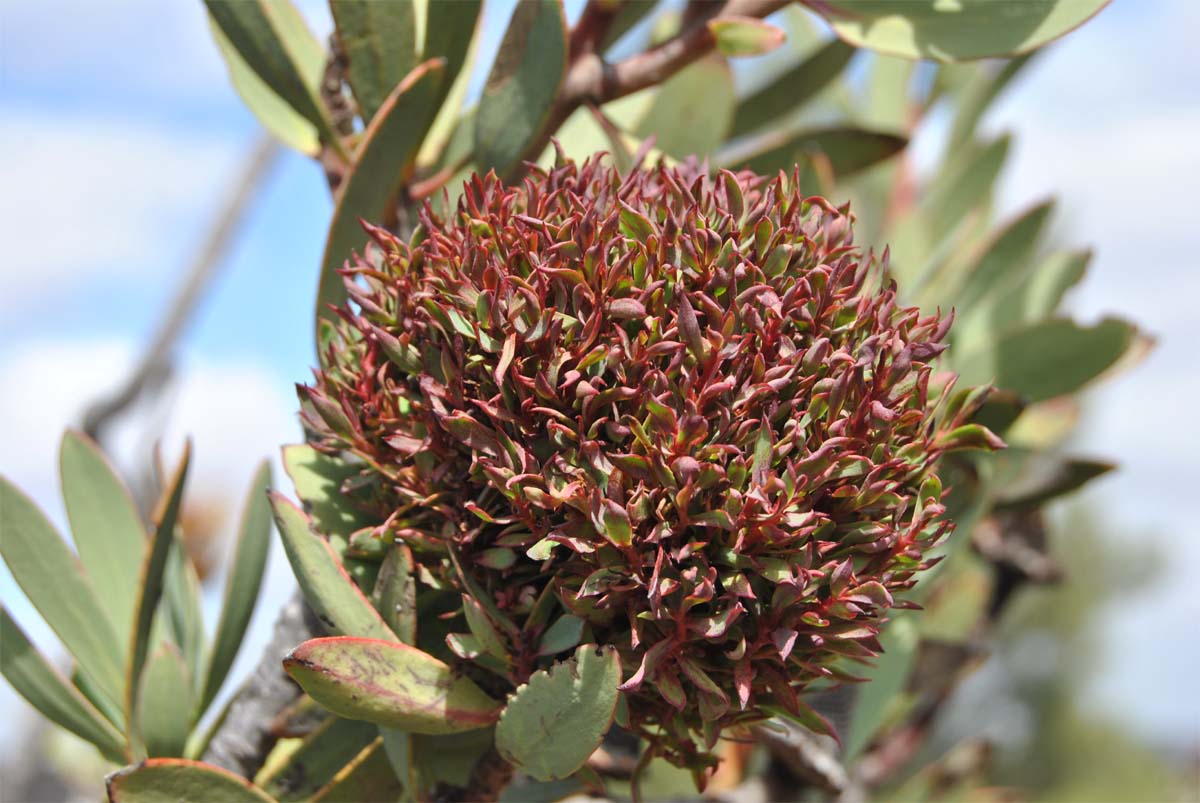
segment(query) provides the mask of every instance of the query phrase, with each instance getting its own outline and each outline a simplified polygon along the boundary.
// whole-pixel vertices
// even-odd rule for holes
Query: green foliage
[[[598,649],[594,644],[579,647],[572,659],[557,664],[549,670],[540,670],[511,695],[496,727],[496,745],[501,754],[523,772],[541,781],[566,778],[576,772],[599,745],[610,725],[616,708],[621,672],[617,652],[611,648]]]
[[[192,761],[177,759],[151,759],[111,774],[106,780],[108,798],[111,803],[176,803],[180,801],[220,801],[224,803],[276,803],[271,797],[248,781],[226,770]]]
[[[13,687],[47,718],[96,746],[105,759],[119,763],[145,756],[194,756],[202,752],[207,739],[193,729],[216,695],[241,642],[261,581],[269,535],[265,494],[270,477],[265,465],[258,470],[243,516],[216,642],[206,651],[194,570],[182,551],[178,524],[188,460],[187,450],[156,507],[150,537],[125,488],[95,445],[80,433],[65,433],[61,452],[63,495],[81,562],[36,507],[8,481],[0,479],[0,554],[31,603],[63,642],[77,663],[68,682],[34,648],[5,607],[0,635],[0,668]]]

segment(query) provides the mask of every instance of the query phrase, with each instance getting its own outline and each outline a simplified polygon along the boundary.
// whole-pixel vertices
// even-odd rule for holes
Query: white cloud
[[[7,257],[0,274],[0,305],[27,304],[89,281],[111,282],[174,269],[196,240],[217,204],[239,160],[238,144],[222,138],[184,133],[92,115],[9,107],[0,112],[0,170],[8,189],[0,197],[0,217]]]

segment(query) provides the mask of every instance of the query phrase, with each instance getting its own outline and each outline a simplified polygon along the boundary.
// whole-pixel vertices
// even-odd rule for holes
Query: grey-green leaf
[[[417,65],[416,17],[413,2],[378,2],[374,0],[336,0],[330,4],[339,43],[347,61],[347,78],[358,104],[363,120],[368,124],[392,90]]]
[[[728,63],[724,58],[713,56],[697,61],[672,76],[659,86],[652,102],[633,130],[640,137],[656,136],[656,146],[664,152],[679,158],[695,155],[702,157],[713,153],[726,139],[734,116],[735,98],[733,76]]]
[[[445,60],[445,77],[438,93],[437,106],[445,99],[459,74],[467,64],[472,42],[481,16],[482,0],[458,0],[454,2],[428,2],[426,8],[425,37],[423,59],[441,58]]]
[[[140,734],[148,755],[154,757],[175,757],[183,754],[190,728],[194,698],[189,670],[178,648],[168,642],[163,642],[150,654],[141,679],[138,707]]]
[[[828,42],[795,66],[741,100],[737,107],[730,136],[735,137],[751,133],[808,102],[840,74],[856,52],[854,48],[836,39]]]
[[[86,436],[69,430],[63,437],[60,450],[60,468],[63,498],[74,541],[80,557],[90,577],[101,579],[100,601],[120,636],[128,637],[136,606],[138,572],[147,540],[146,528],[128,491],[97,446]],[[123,640],[118,645],[122,652],[128,646]]]
[[[553,655],[574,648],[579,644],[582,634],[584,624],[583,620],[575,616],[567,614],[562,616],[547,628],[538,641],[538,656]]]
[[[341,150],[340,140],[333,128],[320,96],[320,88],[326,60],[324,49],[308,29],[303,19],[290,0],[205,0],[205,4],[213,20],[249,68],[269,87],[299,114],[313,124],[324,140]]]
[[[130,743],[138,747],[137,724],[139,720],[137,706],[141,698],[140,689],[151,636],[154,617],[163,593],[165,572],[170,550],[175,540],[175,532],[182,503],[183,489],[190,462],[190,444],[186,444],[178,465],[157,505],[153,518],[155,530],[142,562],[138,587],[139,597],[129,645],[129,656],[126,666],[125,691],[125,711]]]
[[[227,67],[232,85],[245,104],[269,133],[285,145],[311,157],[319,152],[320,140],[315,126],[295,110],[254,72],[210,15],[209,20],[210,30]]]
[[[328,543],[310,529],[308,518],[289,501],[277,493],[271,492],[270,500],[276,522],[287,556],[306,599],[320,620],[336,633],[393,641],[397,639],[339,562],[335,553]]]
[[[110,774],[106,779],[109,803],[177,803],[181,801],[219,801],[223,803],[277,803],[271,797],[249,781],[225,769],[195,761],[172,758],[150,759]]]
[[[372,595],[372,601],[389,627],[404,644],[416,645],[417,639],[416,580],[414,576],[414,564],[411,550],[406,544],[398,543],[391,547],[381,565]]]
[[[346,538],[368,524],[365,518],[356,510],[342,491],[342,485],[348,478],[358,475],[359,469],[351,463],[320,453],[308,445],[290,445],[283,448],[283,465],[294,485],[296,494],[308,511],[315,529],[326,536],[339,536]]]
[[[1053,202],[1046,202],[1036,206],[1013,221],[995,235],[979,257],[969,268],[962,288],[955,298],[955,307],[962,309],[970,309],[987,297],[998,287],[1004,286],[1006,281],[1026,270],[1038,247],[1039,239],[1053,209]]]
[[[873,667],[862,673],[871,681],[860,686],[844,741],[844,754],[849,759],[854,759],[869,742],[885,719],[889,702],[904,689],[915,661],[918,642],[918,630],[910,615],[897,615],[885,628],[880,638],[884,651]]]
[[[493,168],[503,177],[524,158],[537,157],[527,152],[548,118],[567,66],[567,31],[561,0],[519,0],[484,88],[477,111],[475,134],[475,161],[480,172]]]
[[[385,100],[363,135],[352,167],[339,189],[322,262],[317,298],[316,320],[333,318],[328,305],[342,303],[346,297],[343,277],[337,272],[355,250],[361,250],[366,239],[359,218],[376,223],[384,220],[403,186],[410,178],[417,153],[437,107],[437,93],[444,77],[444,66],[442,61],[427,61],[407,75]]]
[[[912,59],[928,58],[943,61],[959,61],[1024,53],[1042,46],[1083,24],[1108,4],[1109,0],[1022,0],[1018,2],[999,0],[958,0],[948,3],[931,0],[823,0],[818,10],[825,14],[837,35],[852,45]]]
[[[127,761],[123,736],[36,650],[5,607],[0,606],[0,671],[18,693],[46,718],[96,746],[106,758],[117,763]]]
[[[850,126],[799,131],[771,131],[723,150],[714,157],[718,165],[733,169],[745,167],[763,174],[771,174],[781,169],[790,171],[793,165],[807,160],[817,153],[827,157],[835,175],[843,177],[870,166],[895,154],[907,144],[906,138],[894,134],[870,131]]]
[[[119,638],[79,560],[32,501],[4,478],[0,478],[0,553],[13,577],[33,605],[79,663],[81,672],[88,676],[97,692],[114,702],[121,702],[124,685],[122,670],[124,659],[121,646],[126,640]]]
[[[270,464],[264,461],[256,471],[244,504],[237,541],[230,564],[223,605],[198,711],[206,709],[218,692],[237,654],[257,600],[266,563],[270,540],[271,516],[267,494],[271,485]]]
[[[616,651],[611,648],[598,649],[595,645],[583,645],[572,658],[554,665],[551,669],[538,671],[512,694],[496,728],[496,747],[502,756],[533,778],[544,781],[565,778],[578,770],[600,743],[611,724],[617,701],[621,669]]]
[[[333,779],[338,772],[377,738],[379,729],[369,723],[329,716],[327,720],[306,736],[298,747],[282,762],[272,766],[267,775],[256,778],[261,787],[283,803],[305,800]]]

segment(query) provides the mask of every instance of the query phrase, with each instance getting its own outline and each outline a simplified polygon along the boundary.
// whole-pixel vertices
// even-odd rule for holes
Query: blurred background
[[[1200,387],[1194,331],[1200,284],[1195,198],[1200,191],[1200,6],[1191,0],[1116,1],[1089,24],[1040,55],[985,118],[984,129],[1015,133],[1014,150],[1001,185],[1001,217],[1058,194],[1054,236],[1097,252],[1088,277],[1069,297],[1069,307],[1085,323],[1116,312],[1146,328],[1158,345],[1138,367],[1089,393],[1074,452],[1119,461],[1121,468],[1053,510],[1063,535],[1051,547],[1068,576],[1058,587],[1025,590],[1003,619],[996,651],[956,693],[929,750],[977,735],[993,747],[994,769],[979,785],[1023,788],[1023,800],[1200,800],[1200,595],[1196,591],[1200,533],[1186,507],[1195,482],[1192,412]],[[230,87],[199,2],[51,0],[39,3],[0,0],[0,233],[6,249],[0,277],[0,472],[20,483],[59,524],[65,521],[55,479],[58,438],[127,378],[260,141],[260,128]],[[120,418],[106,438],[125,470],[137,471],[159,438],[169,454],[190,434],[195,450],[188,516],[199,553],[218,574],[231,521],[257,460],[300,438],[293,385],[309,377],[312,297],[331,206],[321,170],[310,159],[280,150],[237,224],[228,254],[183,337],[174,373],[161,394]],[[51,733],[6,684],[0,687],[0,798],[38,788],[62,797],[97,798],[91,752]],[[234,675],[247,671],[293,583],[282,555],[273,553],[258,612]],[[58,646],[4,573],[0,593],[40,647],[54,654]],[[479,63],[490,63],[512,6],[504,0],[488,4]],[[918,166],[935,158],[948,123],[934,114],[914,141]],[[79,785],[29,777],[46,766],[31,755],[78,770]],[[299,3],[322,38],[332,27],[324,3]]]

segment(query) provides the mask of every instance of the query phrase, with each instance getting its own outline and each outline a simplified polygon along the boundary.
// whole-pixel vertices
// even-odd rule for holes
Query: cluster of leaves
[[[17,583],[78,664],[70,680],[64,679],[31,643],[6,608],[0,609],[0,669],[13,687],[47,718],[96,746],[107,759],[119,763],[149,757],[199,757],[210,736],[195,728],[222,685],[240,645],[256,601],[269,545],[270,516],[264,495],[270,479],[266,465],[257,471],[244,511],[219,625],[213,642],[206,646],[196,573],[181,544],[177,528],[189,455],[185,452],[153,514],[149,532],[130,495],[94,443],[81,434],[67,432],[61,447],[62,492],[78,558],[35,504],[5,479],[0,478],[0,555]]]
[[[315,386],[301,389],[314,446],[362,462],[357,484],[374,486],[385,522],[374,535],[408,545],[432,586],[461,591],[472,637],[451,636],[452,649],[519,685],[537,658],[563,649],[555,640],[564,628],[619,649],[626,673],[623,722],[680,763],[702,762],[725,727],[763,720],[775,709],[829,731],[798,696],[814,679],[847,676],[836,659],[873,657],[878,622],[947,528],[933,466],[943,451],[998,444],[983,427],[965,424],[983,394],[930,392],[931,361],[941,352],[950,321],[901,307],[853,244],[849,218],[820,197],[803,197],[793,180],[662,168],[621,173],[597,160],[535,172],[517,189],[491,177],[472,179],[452,220],[440,220],[427,206],[411,244],[374,228],[377,248],[345,273],[355,310],[345,309]]]

